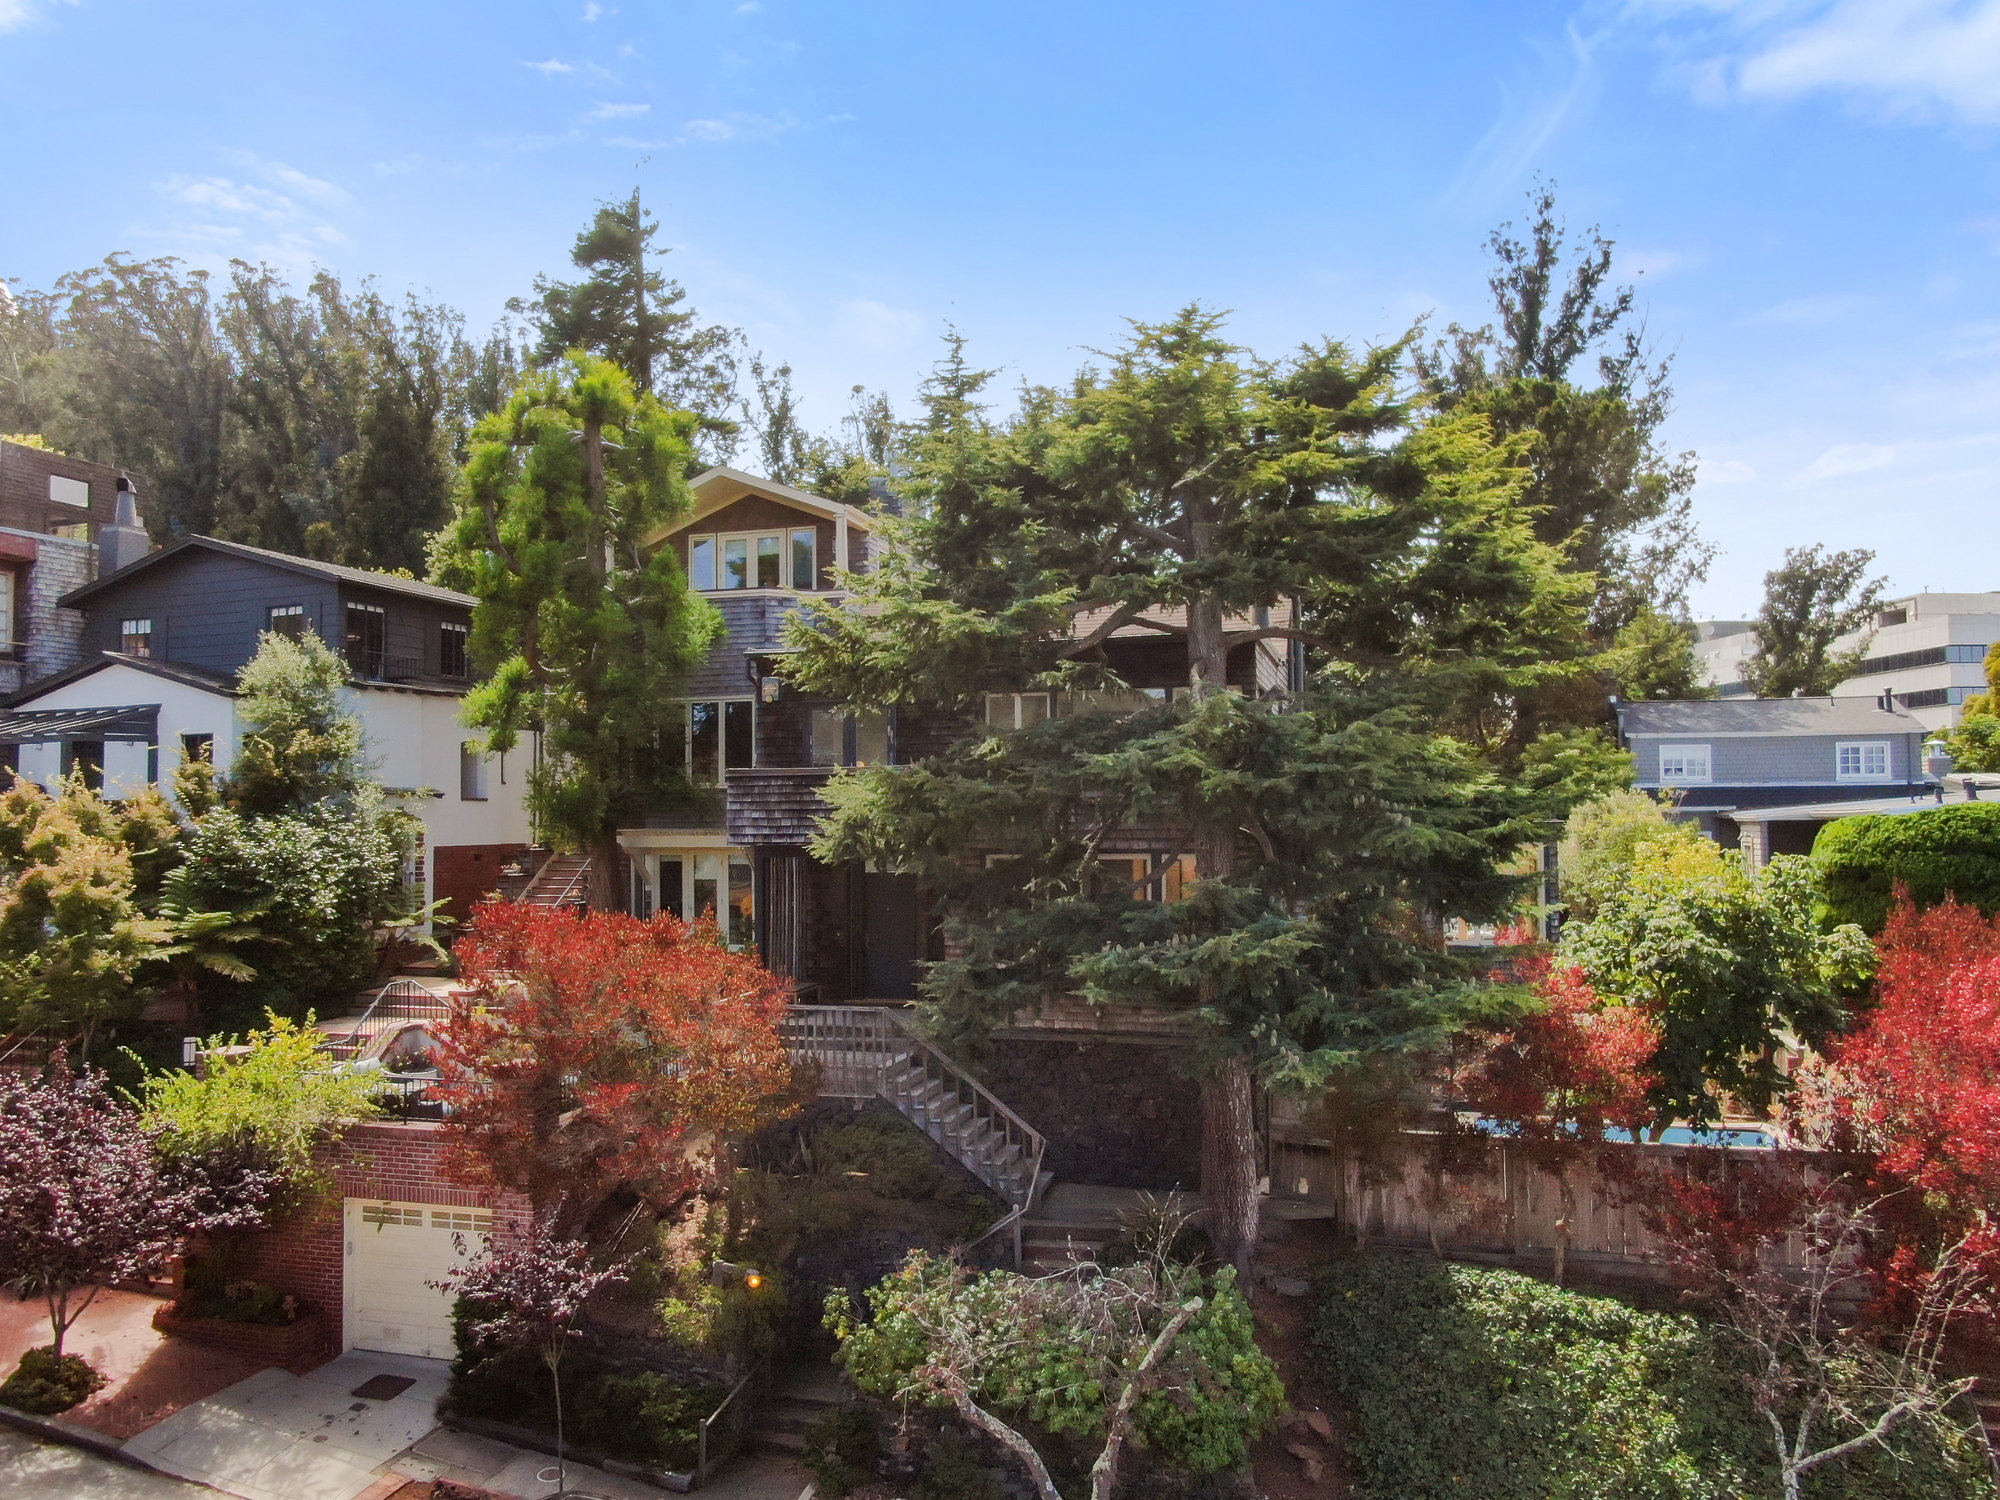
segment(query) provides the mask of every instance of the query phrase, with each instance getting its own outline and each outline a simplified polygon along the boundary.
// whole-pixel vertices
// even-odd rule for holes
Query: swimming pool
[[[1775,1149],[1776,1141],[1773,1133],[1758,1127],[1699,1127],[1676,1125],[1667,1128],[1660,1137],[1659,1144],[1747,1150]],[[1504,1137],[1514,1133],[1512,1127],[1502,1122],[1482,1117],[1473,1121],[1475,1128],[1493,1136]],[[1629,1132],[1614,1128],[1606,1131],[1605,1140],[1617,1143],[1629,1143],[1633,1138]]]

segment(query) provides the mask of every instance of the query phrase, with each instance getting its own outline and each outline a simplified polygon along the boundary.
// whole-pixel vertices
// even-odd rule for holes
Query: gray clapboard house
[[[1620,703],[1617,710],[1620,741],[1635,756],[1637,784],[1642,790],[1674,794],[1682,811],[1726,847],[1743,847],[1757,864],[1775,853],[1808,853],[1819,821],[1737,820],[1736,812],[1784,807],[1932,797],[1934,787],[1923,766],[1926,727],[1915,718],[1876,699],[1802,697]]]

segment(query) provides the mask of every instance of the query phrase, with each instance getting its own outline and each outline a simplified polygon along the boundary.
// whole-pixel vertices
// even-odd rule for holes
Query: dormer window
[[[121,620],[121,653],[134,657],[151,658],[153,654],[153,620],[149,618],[129,618]]]

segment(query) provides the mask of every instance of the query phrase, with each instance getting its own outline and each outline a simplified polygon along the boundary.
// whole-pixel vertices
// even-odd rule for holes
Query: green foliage
[[[261,816],[310,810],[333,798],[352,799],[366,782],[361,723],[340,701],[351,672],[345,660],[310,630],[296,637],[265,632],[255,655],[239,674],[237,712],[246,727],[241,749],[219,791],[228,806],[246,815]]]
[[[564,1356],[563,1395],[566,1437],[570,1443],[615,1458],[659,1468],[690,1470],[695,1461],[698,1423],[720,1405],[727,1388],[711,1380],[679,1377],[658,1371],[618,1369],[585,1347]],[[556,1428],[554,1386],[541,1352],[528,1347],[495,1350],[478,1347],[468,1332],[476,1312],[461,1298],[454,1308],[455,1356],[442,1406],[454,1415],[504,1422],[553,1435]]]
[[[1616,890],[1627,877],[1641,845],[1674,837],[1676,826],[1668,816],[1668,807],[1646,792],[1630,789],[1603,794],[1575,807],[1566,822],[1558,860],[1560,890],[1568,918],[1584,921],[1594,914],[1601,900]]]
[[[910,1500],[1003,1500],[1004,1489],[996,1473],[984,1463],[979,1448],[955,1431],[947,1431],[925,1451],[917,1479],[910,1492]]]
[[[220,987],[204,983],[204,1018],[212,1025],[240,1029],[256,1023],[265,1008],[295,1017],[345,1001],[374,972],[377,924],[405,914],[409,900],[402,876],[413,845],[413,820],[388,805],[373,786],[362,785],[347,804],[322,805],[291,813],[254,818],[225,807],[205,816],[185,840],[186,863],[167,877],[163,899],[182,913],[236,913],[236,921],[254,923],[256,936],[230,942],[229,952],[255,972],[254,982],[229,981]]]
[[[492,748],[505,751],[530,727],[540,728],[546,755],[529,793],[542,825],[557,841],[601,852],[605,838],[664,789],[686,789],[685,776],[657,750],[680,733],[675,698],[720,626],[717,611],[689,589],[677,554],[654,540],[691,509],[686,480],[694,418],[663,407],[605,359],[574,353],[524,381],[503,409],[479,424],[461,482],[453,539],[465,586],[475,595],[472,653],[488,674],[467,699],[466,722],[486,730]]]
[[[1766,597],[1753,630],[1757,647],[1742,665],[1742,679],[1758,697],[1823,696],[1852,674],[1866,652],[1866,640],[1842,653],[1832,650],[1835,639],[1871,625],[1886,579],[1863,579],[1875,553],[1867,550],[1833,551],[1817,545],[1787,549],[1783,566],[1765,575]]]
[[[239,1143],[251,1143],[258,1157],[282,1171],[296,1191],[307,1191],[318,1181],[312,1154],[328,1137],[378,1113],[374,1081],[365,1073],[334,1071],[319,1044],[322,1038],[309,1026],[272,1014],[265,1030],[253,1032],[246,1039],[213,1037],[205,1044],[209,1055],[205,1077],[178,1070],[152,1076],[145,1083],[142,1104],[147,1124],[159,1131],[159,1147],[168,1154],[195,1157]]]
[[[1348,1453],[1362,1500],[1762,1500],[1778,1495],[1770,1432],[1754,1415],[1728,1335],[1684,1315],[1638,1312],[1612,1300],[1565,1291],[1513,1273],[1449,1265],[1413,1255],[1337,1261],[1318,1278],[1309,1357],[1353,1414]],[[1889,1450],[1872,1449],[1808,1477],[1804,1493],[1813,1500],[1880,1500],[1919,1495],[1935,1500],[1994,1494],[1983,1454],[1969,1433],[1934,1427],[1905,1432]]]
[[[1845,1023],[1844,997],[1856,994],[1873,970],[1873,949],[1865,934],[1853,924],[1822,931],[1814,911],[1818,889],[1809,860],[1782,855],[1754,874],[1735,851],[1724,851],[1686,824],[1665,834],[1636,837],[1628,865],[1594,892],[1590,917],[1564,926],[1560,956],[1583,970],[1600,996],[1645,1008],[1662,1030],[1650,1102],[1659,1119],[1717,1120],[1721,1089],[1751,1109],[1763,1107],[1786,1085],[1771,1056],[1786,1034],[1819,1046]]]
[[[829,1299],[828,1320],[841,1340],[839,1360],[860,1389],[885,1398],[925,1393],[915,1374],[937,1355],[938,1330],[948,1325],[978,1331],[980,1358],[960,1370],[973,1399],[1006,1420],[1065,1437],[1088,1438],[1102,1433],[1110,1405],[1156,1329],[1138,1309],[1144,1298],[1113,1295],[1133,1272],[1111,1271],[1097,1288],[1037,1280],[1003,1270],[975,1276],[918,1252],[896,1273],[866,1293],[871,1317],[858,1323],[845,1296]],[[1182,1267],[1174,1271],[1155,1312],[1199,1294],[1203,1303],[1175,1340],[1158,1379],[1143,1381],[1134,1409],[1134,1436],[1163,1464],[1201,1475],[1243,1464],[1249,1444],[1283,1409],[1284,1392],[1275,1367],[1256,1345],[1250,1311],[1229,1268],[1208,1279]]]
[[[1819,830],[1810,859],[1822,885],[1824,921],[1856,923],[1869,933],[1881,932],[1898,886],[1906,887],[1917,906],[1932,906],[1950,896],[1990,916],[2000,909],[2000,803],[1982,801],[1933,807],[1898,815],[1868,815],[1837,819]]]
[[[1705,699],[1715,697],[1715,689],[1702,681],[1700,664],[1694,652],[1694,629],[1688,624],[1646,607],[1618,632],[1610,651],[1605,654],[1604,666],[1623,698],[1636,701]]]
[[[52,1415],[74,1407],[108,1382],[81,1357],[73,1354],[56,1355],[53,1345],[26,1350],[14,1372],[0,1386],[0,1404],[36,1415]]]
[[[1968,699],[1964,715],[1959,723],[1947,735],[1948,746],[1958,772],[1989,773],[2000,772],[2000,716],[1990,711],[1974,713],[1972,699]],[[1993,692],[1979,696],[1991,703]]]
[[[140,903],[134,853],[126,841],[129,825],[141,860],[157,868],[171,839],[159,822],[157,800],[142,799],[130,818],[85,785],[78,771],[54,797],[20,776],[0,797],[0,1032],[42,1029],[57,1037],[79,1040],[85,1052],[101,1027],[137,1016],[146,996],[132,981],[142,964],[167,949],[170,924],[146,913]]]
[[[841,1497],[874,1478],[882,1447],[873,1415],[861,1406],[846,1406],[826,1412],[807,1428],[801,1461],[812,1475],[820,1493],[830,1497]]]
[[[221,1281],[212,1286],[197,1288],[190,1273],[187,1309],[194,1316],[265,1326],[284,1326],[296,1321],[300,1310],[298,1300],[264,1283],[237,1280]]]

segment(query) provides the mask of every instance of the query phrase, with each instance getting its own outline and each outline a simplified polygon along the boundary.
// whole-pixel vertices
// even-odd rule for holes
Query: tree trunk
[[[954,1403],[961,1416],[973,1425],[988,1433],[1015,1455],[1029,1472],[1038,1500],[1063,1500],[1040,1456],[1023,1435],[971,1400],[969,1394],[959,1393]]]
[[[619,912],[625,909],[622,869],[622,854],[615,826],[601,831],[591,850],[591,866],[589,878],[589,904],[592,911]]]
[[[1252,1079],[1247,1061],[1238,1056],[1221,1061],[1202,1082],[1203,1124],[1201,1158],[1201,1186],[1204,1208],[1204,1226],[1219,1258],[1232,1265],[1247,1279],[1254,1259],[1259,1223],[1259,1209]]]
[[[1576,1209],[1575,1191],[1568,1167],[1561,1167],[1556,1173],[1559,1198],[1560,1216],[1556,1226],[1556,1240],[1554,1251],[1553,1279],[1558,1288],[1564,1284],[1567,1251]]]

